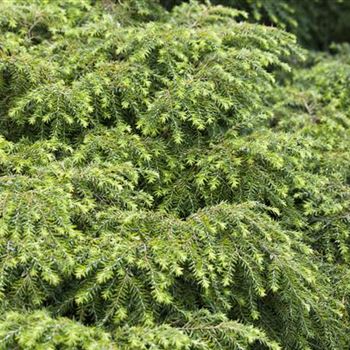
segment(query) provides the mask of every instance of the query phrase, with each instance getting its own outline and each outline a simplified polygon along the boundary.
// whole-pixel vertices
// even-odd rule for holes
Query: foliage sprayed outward
[[[279,2],[288,17],[273,15],[274,8],[263,1],[231,2],[239,9],[192,2],[173,7],[171,12],[152,0],[108,1],[20,1],[0,0],[0,334],[0,349],[155,349],[164,350],[255,349],[345,349],[349,347],[350,250],[349,246],[350,172],[349,88],[350,64],[347,45],[336,47],[337,55],[311,54],[303,69],[290,66],[304,55],[294,36],[280,29],[246,22],[242,18],[258,19],[263,8],[273,23],[293,26],[294,6]]]

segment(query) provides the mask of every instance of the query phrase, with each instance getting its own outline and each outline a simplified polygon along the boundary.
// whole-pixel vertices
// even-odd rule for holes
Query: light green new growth
[[[276,8],[264,1],[218,1],[221,5],[190,1],[179,5],[168,1],[134,0],[115,1],[69,0],[0,0],[0,349],[224,350],[295,350],[346,349],[350,346],[349,326],[350,132],[349,111],[350,58],[348,45],[333,46],[334,56],[327,53],[308,53],[297,45],[294,35],[275,27],[251,22],[267,18],[279,26],[297,28],[294,1]]]

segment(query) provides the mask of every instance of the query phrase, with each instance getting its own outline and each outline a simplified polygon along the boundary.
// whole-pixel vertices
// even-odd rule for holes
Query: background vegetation
[[[344,350],[350,347],[349,319],[350,303],[350,49],[349,44],[350,6],[348,1],[324,0],[217,0],[210,2],[163,0],[0,0],[0,349],[71,349],[186,350],[233,349]]]

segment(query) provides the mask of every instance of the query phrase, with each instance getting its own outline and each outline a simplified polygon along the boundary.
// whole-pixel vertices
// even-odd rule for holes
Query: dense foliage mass
[[[346,43],[329,46],[331,42],[347,41],[350,10],[347,1],[233,0],[207,2],[154,0],[0,0],[0,349],[65,349],[186,350],[233,349],[342,350],[350,347],[350,94],[350,48]],[[330,49],[322,52],[303,50],[297,40],[308,47]],[[339,19],[337,28],[329,18],[332,14]]]

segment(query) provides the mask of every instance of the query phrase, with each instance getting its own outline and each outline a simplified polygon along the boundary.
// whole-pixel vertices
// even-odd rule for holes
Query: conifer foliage
[[[341,350],[349,348],[350,258],[350,134],[349,109],[350,50],[347,44],[333,46],[331,52],[307,52],[296,43],[311,33],[297,24],[300,14],[295,1],[280,1],[278,7],[262,0],[201,2],[141,0],[0,0],[0,349],[232,350],[275,349]],[[284,29],[292,30],[298,38]]]

